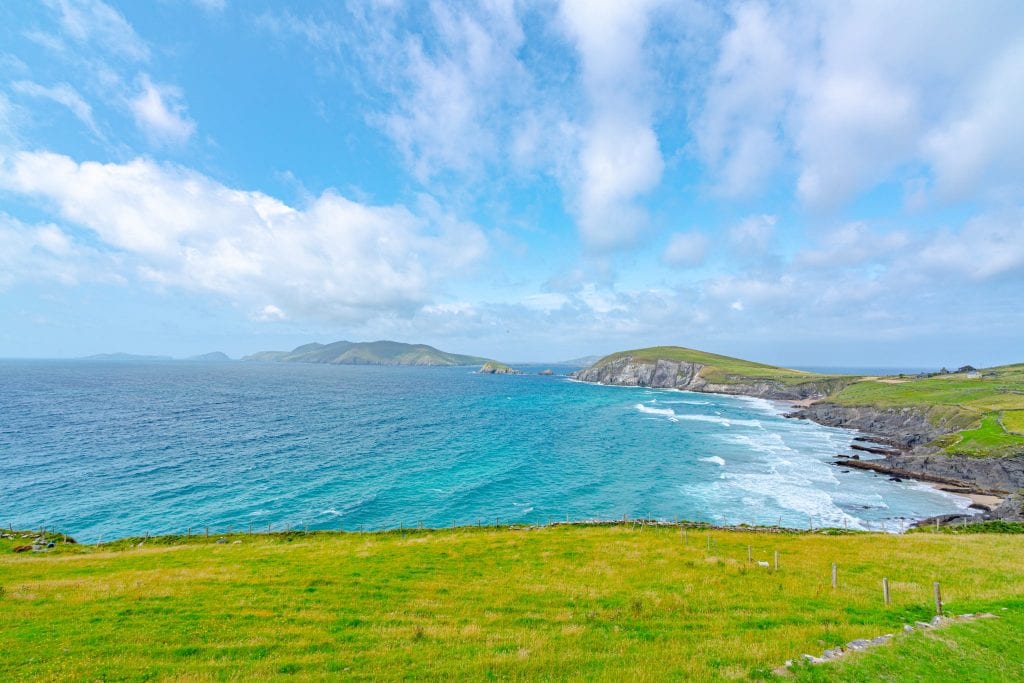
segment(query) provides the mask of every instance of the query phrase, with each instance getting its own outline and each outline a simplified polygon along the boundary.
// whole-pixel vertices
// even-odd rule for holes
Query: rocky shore
[[[948,423],[941,414],[930,415],[928,411],[913,407],[882,408],[871,406],[850,406],[829,402],[826,398],[853,381],[840,378],[810,379],[803,383],[784,382],[758,378],[730,377],[728,382],[710,382],[701,376],[702,364],[667,360],[638,361],[626,355],[573,373],[572,377],[581,381],[613,385],[676,389],[689,391],[750,396],[789,402],[796,408],[785,417],[810,420],[819,424],[856,430],[863,435],[859,440],[875,446],[859,445],[858,450],[882,456],[878,459],[840,458],[836,465],[874,471],[896,477],[933,482],[957,493],[994,496],[1002,501],[985,514],[986,518],[1017,520],[1023,518],[1024,496],[1015,495],[1024,488],[1024,456],[1004,458],[985,458],[946,454],[931,444],[940,436],[957,431],[957,427]]]

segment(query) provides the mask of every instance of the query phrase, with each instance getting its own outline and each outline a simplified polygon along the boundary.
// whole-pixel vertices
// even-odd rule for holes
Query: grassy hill
[[[1007,673],[1024,669],[1024,565],[1024,535],[921,533],[905,535],[761,533],[664,527],[559,525],[536,529],[480,528],[352,534],[322,532],[124,540],[99,547],[58,544],[50,553],[12,554],[10,548],[24,539],[0,539],[0,679],[174,679],[355,678],[658,680],[761,679],[785,661],[861,638],[900,631],[902,624],[932,617],[932,581],[941,581],[948,613],[990,611],[1002,617],[895,639],[896,643],[835,664],[797,672],[801,679],[873,680],[883,671],[891,681],[947,672],[968,680],[1006,680]],[[891,581],[893,605],[882,605],[881,578]],[[830,563],[839,563],[838,587],[830,586]],[[779,551],[780,570],[757,566],[756,560],[772,562]]]
[[[1004,456],[1024,453],[1024,363],[990,368],[970,373],[951,373],[922,378],[893,376],[863,379],[844,388],[826,400],[843,405],[894,408],[912,407],[925,413],[934,421],[942,419],[959,428],[957,432],[941,437],[939,443],[947,452],[975,456]]]
[[[340,341],[329,344],[312,343],[300,346],[289,352],[279,351],[264,351],[247,356],[242,360],[259,361],[317,363],[330,364],[414,365],[452,366],[471,365],[480,365],[488,360],[480,357],[448,353],[424,344],[409,344],[383,340],[372,342],[358,342]]]
[[[677,346],[663,346],[617,352],[604,357],[595,363],[593,367],[599,367],[629,356],[635,361],[644,362],[655,362],[659,360],[668,360],[676,362],[698,363],[705,366],[701,373],[702,377],[716,384],[744,383],[754,380],[769,380],[789,384],[799,384],[815,381],[834,379],[841,377],[837,375],[827,375],[779,367]]]

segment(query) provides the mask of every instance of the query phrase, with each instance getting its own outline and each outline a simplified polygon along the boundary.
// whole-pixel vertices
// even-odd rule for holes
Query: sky
[[[47,0],[0,4],[0,357],[71,357],[115,351],[183,356],[219,350],[234,356],[317,341],[394,339],[511,361],[550,361],[668,343],[788,365],[981,366],[1024,360],[1024,2],[719,2],[639,0],[295,3],[225,0]]]

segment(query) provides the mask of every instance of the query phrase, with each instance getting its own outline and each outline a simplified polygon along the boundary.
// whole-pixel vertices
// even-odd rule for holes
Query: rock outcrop
[[[491,361],[488,361],[482,365],[478,372],[482,374],[506,374],[515,375],[524,374],[520,371],[503,364]]]

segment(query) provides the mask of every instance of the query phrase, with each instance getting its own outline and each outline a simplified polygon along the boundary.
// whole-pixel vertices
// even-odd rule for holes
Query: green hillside
[[[799,676],[867,680],[886,670],[889,680],[906,680],[917,672],[944,671],[940,654],[950,658],[948,671],[971,673],[962,680],[1005,680],[1005,673],[1024,669],[1024,649],[1006,645],[1024,639],[1024,535],[927,533],[831,535],[625,526],[562,525],[532,529],[469,528],[360,534],[302,533],[124,540],[101,547],[59,546],[48,553],[11,554],[11,546],[25,539],[0,538],[0,680],[266,679],[289,675],[302,679],[442,679],[705,680],[765,678],[782,663],[857,639],[898,632],[896,643]],[[901,625],[932,618],[932,581],[941,581],[947,613],[993,612],[1002,618],[957,626],[930,634],[902,636]],[[881,578],[891,581],[892,606],[882,605]],[[830,587],[830,563],[838,562],[838,586]],[[778,550],[780,569],[771,568]]]
[[[969,372],[942,374],[922,378],[897,376],[865,379],[844,388],[826,400],[844,405],[889,408],[913,407],[927,414],[932,421],[944,420],[960,430],[939,439],[939,444],[948,452],[973,456],[1003,456],[1024,454],[1024,363]]]
[[[448,353],[427,345],[419,344],[409,344],[383,340],[372,342],[358,342],[340,341],[329,344],[312,343],[300,346],[289,352],[277,351],[264,351],[247,356],[242,360],[257,361],[317,363],[328,364],[416,365],[447,366],[478,365],[488,360],[480,357]]]
[[[753,380],[767,380],[790,384],[800,384],[815,381],[831,380],[840,378],[853,379],[849,376],[827,375],[779,367],[706,352],[677,346],[661,346],[617,352],[601,358],[594,364],[594,368],[627,357],[640,362],[655,362],[660,359],[678,362],[697,363],[705,366],[701,373],[702,377],[713,383],[743,383]]]

